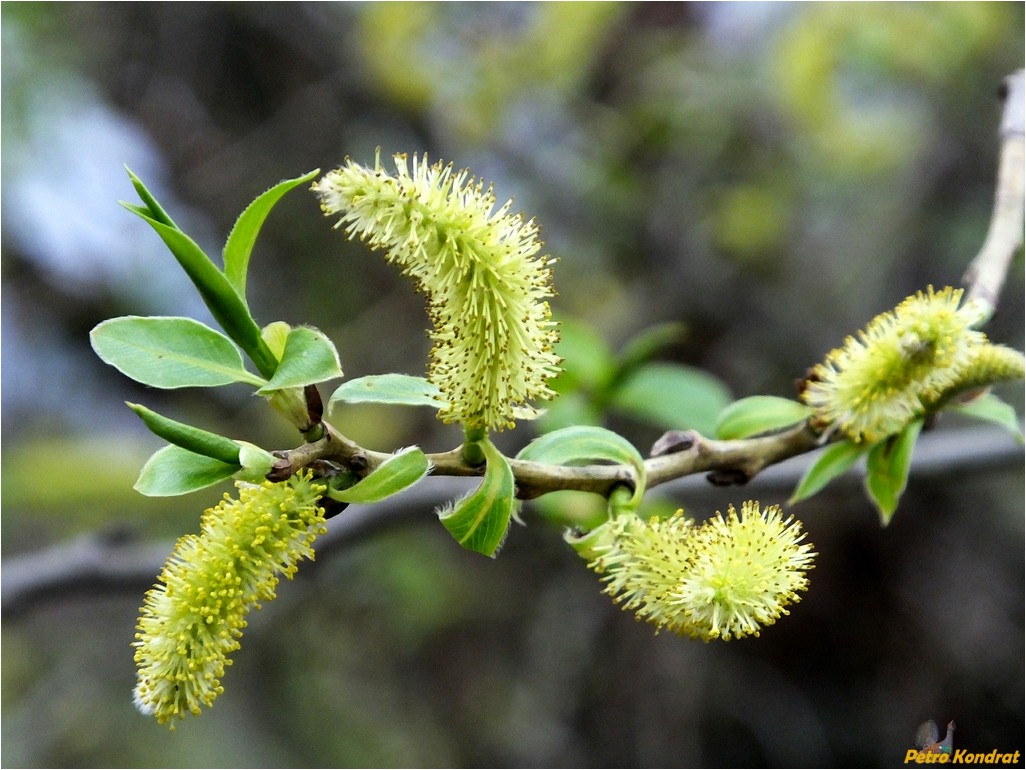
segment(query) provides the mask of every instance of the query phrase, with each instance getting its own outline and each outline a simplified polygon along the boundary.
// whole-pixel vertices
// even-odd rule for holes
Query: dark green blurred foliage
[[[130,487],[140,463],[158,444],[121,402],[138,401],[170,416],[270,448],[291,446],[297,439],[248,395],[143,390],[103,365],[88,351],[87,330],[119,314],[204,315],[154,235],[115,204],[133,195],[120,163],[144,176],[213,255],[243,205],[275,182],[352,157],[419,151],[467,166],[539,222],[556,266],[556,310],[587,357],[569,363],[570,390],[594,396],[629,341],[656,324],[679,323],[684,332],[657,349],[653,361],[708,371],[734,395],[793,395],[792,382],[847,335],[918,288],[956,283],[986,233],[996,168],[997,82],[1023,61],[1022,4],[471,4],[17,4],[3,4],[3,554],[9,557],[101,527],[146,539],[191,531],[219,491],[166,502],[141,499]],[[892,525],[884,531],[860,490],[843,482],[796,508],[820,554],[808,596],[759,639],[708,645],[652,633],[599,594],[599,583],[530,504],[495,561],[461,551],[424,507],[422,520],[308,564],[251,623],[215,708],[170,734],[133,710],[131,638],[144,586],[106,595],[60,597],[3,623],[3,762],[11,766],[682,766],[897,765],[919,722],[957,720],[956,747],[1023,749],[1023,475],[1014,466],[913,478]],[[314,324],[336,341],[347,377],[394,371],[423,375],[428,345],[422,301],[384,261],[331,230],[312,197],[296,191],[273,212],[254,254],[250,304],[258,320]],[[347,407],[334,416],[342,431],[379,450],[417,443],[432,452],[458,444],[458,430],[436,424],[429,411]],[[665,426],[625,415],[609,400],[553,409],[613,424],[645,451]],[[1022,258],[1018,258],[989,335],[1006,344],[1023,347]],[[750,493],[733,489],[652,502],[702,517]],[[510,454],[528,442],[532,425],[501,438]],[[1021,386],[999,392],[1022,410]]]

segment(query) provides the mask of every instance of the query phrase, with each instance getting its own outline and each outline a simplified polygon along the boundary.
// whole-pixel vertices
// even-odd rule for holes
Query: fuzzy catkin
[[[560,360],[552,349],[559,336],[547,301],[553,294],[550,257],[541,255],[537,224],[511,212],[511,200],[496,209],[494,192],[464,170],[454,171],[453,165],[429,164],[426,157],[395,155],[396,175],[388,175],[377,161],[373,169],[349,161],[312,185],[327,216],[341,216],[336,226],[386,254],[386,259],[400,267],[426,296],[428,311],[433,327],[428,379],[438,386],[447,402],[438,415],[444,422],[458,422],[471,429],[502,429],[512,427],[516,418],[529,419],[537,414],[529,402],[553,397],[547,381],[558,374]]]
[[[160,723],[181,719],[188,713],[199,714],[202,706],[210,707],[223,689],[220,683],[232,652],[238,649],[248,613],[274,597],[280,574],[291,580],[301,559],[313,559],[312,543],[324,530],[324,510],[316,503],[326,487],[311,480],[307,472],[280,483],[240,484],[238,499],[228,496],[203,514],[200,533],[180,537],[157,582],[145,596],[134,644],[138,678],[134,694],[135,705],[142,713],[154,715]]]
[[[641,519],[630,513],[617,516],[582,538],[570,541],[590,561],[588,566],[602,576],[606,592],[624,609],[660,629],[706,641],[759,635],[761,629],[775,622],[808,586],[807,574],[815,555],[798,522],[791,517],[784,519],[778,505],[762,509],[757,501],[744,502],[740,513],[731,505],[725,518],[720,514],[697,526],[680,511],[668,518]]]

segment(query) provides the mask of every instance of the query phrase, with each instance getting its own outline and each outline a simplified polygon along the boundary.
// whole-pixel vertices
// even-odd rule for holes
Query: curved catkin
[[[460,422],[469,428],[498,429],[512,427],[515,418],[530,418],[536,414],[529,402],[554,396],[547,382],[559,373],[559,359],[552,350],[559,336],[547,301],[553,294],[550,257],[539,255],[541,247],[536,223],[510,211],[510,200],[497,208],[492,188],[451,165],[429,164],[426,157],[395,155],[396,176],[387,175],[378,162],[370,169],[347,159],[342,167],[327,174],[313,185],[326,215],[340,215],[338,223],[350,237],[358,237],[371,247],[384,250],[387,260],[399,266],[426,296],[429,316],[433,326],[428,378],[440,388],[448,403],[438,414],[445,422]]]
[[[286,482],[239,485],[240,493],[237,500],[228,496],[203,514],[200,533],[187,535],[178,541],[154,587],[146,594],[134,644],[138,678],[133,698],[138,709],[163,723],[200,713],[202,706],[210,707],[223,689],[220,683],[232,652],[237,651],[249,611],[274,598],[280,574],[290,579],[296,573],[298,560],[313,559],[312,542],[325,531],[323,513],[317,502],[325,487],[312,481],[308,473],[294,476]]]
[[[920,292],[903,300],[894,310],[877,315],[857,337],[849,337],[842,348],[831,351],[823,362],[814,367],[800,397],[815,410],[814,420],[827,436],[837,430],[854,442],[873,443],[901,431],[914,420],[944,404],[953,395],[965,389],[1022,376],[1022,354],[990,344],[984,333],[973,328],[981,319],[979,308],[972,303],[960,304],[963,290],[947,287],[937,292],[930,286],[926,293]]]

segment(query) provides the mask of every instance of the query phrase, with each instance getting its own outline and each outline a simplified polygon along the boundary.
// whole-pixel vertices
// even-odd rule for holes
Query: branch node
[[[650,453],[650,457],[655,457],[667,455],[689,450],[693,448],[698,440],[698,434],[694,431],[688,431],[672,430],[663,434],[652,446]]]
[[[285,481],[292,476],[292,466],[291,462],[287,456],[287,453],[277,451],[272,453],[278,458],[273,464],[271,471],[266,475],[266,479],[273,482],[280,482]]]

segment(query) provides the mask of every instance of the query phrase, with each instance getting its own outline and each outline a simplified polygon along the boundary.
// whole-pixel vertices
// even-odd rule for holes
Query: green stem
[[[638,506],[634,501],[634,491],[630,486],[620,484],[611,489],[608,499],[608,509],[611,518],[622,514],[635,512]]]
[[[464,425],[465,435],[465,440],[462,452],[463,459],[469,466],[479,466],[485,463],[485,455],[481,442],[487,440],[487,429],[482,427],[478,428],[471,428]]]

